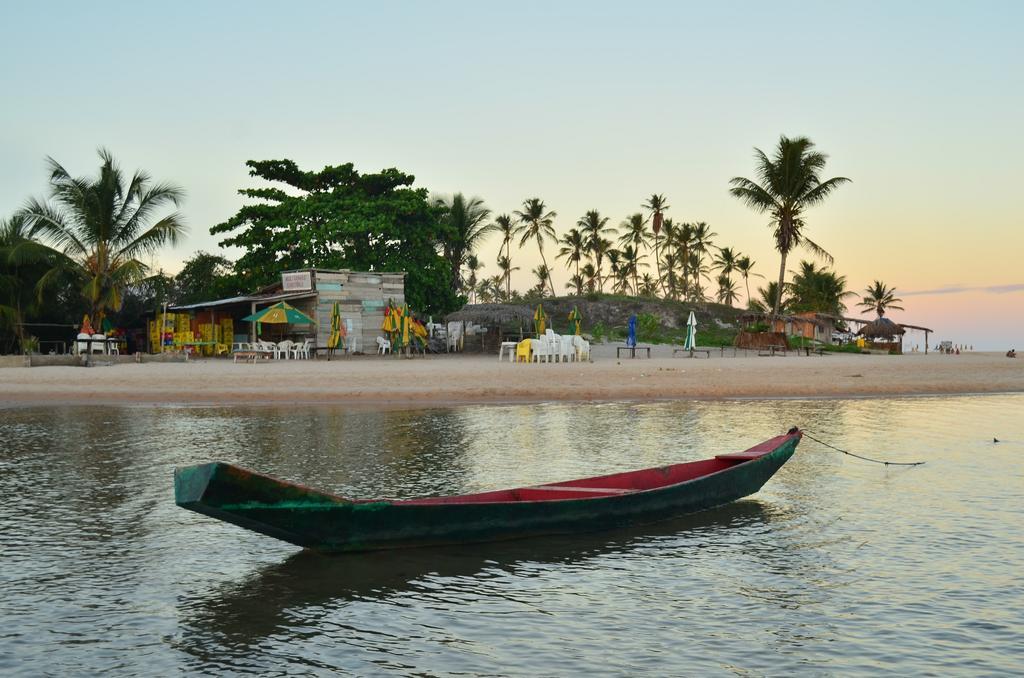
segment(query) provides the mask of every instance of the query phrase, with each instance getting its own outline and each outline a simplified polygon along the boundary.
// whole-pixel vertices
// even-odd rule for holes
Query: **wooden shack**
[[[283,272],[279,281],[265,287],[255,294],[180,306],[171,307],[172,311],[191,313],[195,317],[203,318],[208,313],[216,313],[218,317],[234,317],[235,342],[256,340],[256,324],[239,322],[243,318],[280,301],[285,301],[316,320],[315,326],[301,326],[299,334],[313,337],[317,350],[325,350],[330,335],[332,310],[336,301],[347,333],[346,344],[350,351],[372,353],[377,350],[376,339],[381,335],[385,309],[389,303],[405,304],[405,272],[359,272],[347,270],[303,269]],[[263,325],[264,334],[287,332],[286,328]]]

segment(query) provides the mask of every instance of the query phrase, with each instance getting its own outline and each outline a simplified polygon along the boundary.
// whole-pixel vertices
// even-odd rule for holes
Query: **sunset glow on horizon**
[[[183,212],[192,232],[178,248],[163,251],[155,264],[173,272],[198,250],[221,252],[209,228],[231,217],[244,202],[237,189],[254,186],[244,161],[289,157],[306,171],[351,162],[362,172],[398,167],[434,194],[480,196],[495,215],[519,209],[526,198],[538,197],[559,214],[554,225],[561,236],[589,209],[598,209],[616,227],[654,193],[666,194],[674,222],[706,221],[718,235],[714,244],[733,247],[757,261],[751,291],[778,277],[779,261],[765,216],[755,213],[727,193],[732,176],[755,177],[754,147],[770,154],[780,135],[809,137],[829,158],[822,177],[845,176],[853,180],[806,214],[806,234],[835,257],[834,268],[858,296],[847,300],[848,316],[868,316],[855,304],[874,279],[895,287],[905,310],[890,313],[894,320],[933,328],[932,343],[943,339],[985,350],[1024,349],[1024,206],[1018,185],[1024,148],[1024,48],[1019,36],[1024,4],[979,3],[729,6],[589,3],[488,7],[470,3],[361,5],[186,2],[164,5],[47,3],[6,7],[7,40],[0,46],[0,83],[7,94],[0,129],[0,218],[46,192],[45,156],[52,156],[77,176],[96,173],[98,147],[109,148],[125,170],[140,168],[187,191]],[[531,269],[541,262],[535,246],[513,251],[513,289],[534,285]],[[550,242],[545,250],[560,295],[571,276]],[[481,246],[482,275],[496,275],[497,237]],[[789,271],[803,259],[824,263],[799,248],[788,257]],[[908,335],[907,345],[923,344],[923,336]]]

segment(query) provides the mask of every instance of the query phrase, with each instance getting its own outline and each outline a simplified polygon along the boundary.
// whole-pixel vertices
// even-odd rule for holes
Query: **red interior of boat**
[[[397,504],[416,505],[457,503],[476,503],[563,500],[613,496],[654,489],[683,482],[718,472],[760,457],[776,448],[787,436],[779,436],[743,452],[718,455],[711,459],[621,473],[527,487],[456,496],[423,498],[393,502]]]

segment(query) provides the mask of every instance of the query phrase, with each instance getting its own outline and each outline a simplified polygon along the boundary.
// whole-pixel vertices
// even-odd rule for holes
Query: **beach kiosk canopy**
[[[243,321],[273,324],[313,324],[316,322],[307,315],[283,301],[244,318]]]
[[[858,330],[857,334],[863,336],[868,339],[880,339],[891,340],[897,336],[901,336],[905,334],[905,329],[900,325],[885,317],[881,317],[865,325]]]

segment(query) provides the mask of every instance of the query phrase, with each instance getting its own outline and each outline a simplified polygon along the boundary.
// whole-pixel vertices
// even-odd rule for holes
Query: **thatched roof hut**
[[[532,327],[534,311],[529,306],[512,304],[474,304],[465,306],[460,310],[450,314],[445,318],[450,322],[457,322],[464,321],[486,326],[518,326]]]
[[[898,337],[902,337],[906,331],[902,326],[885,317],[881,317],[873,321],[866,324],[857,331],[857,335],[863,336],[867,339],[872,340],[881,339],[879,340],[891,341]]]

